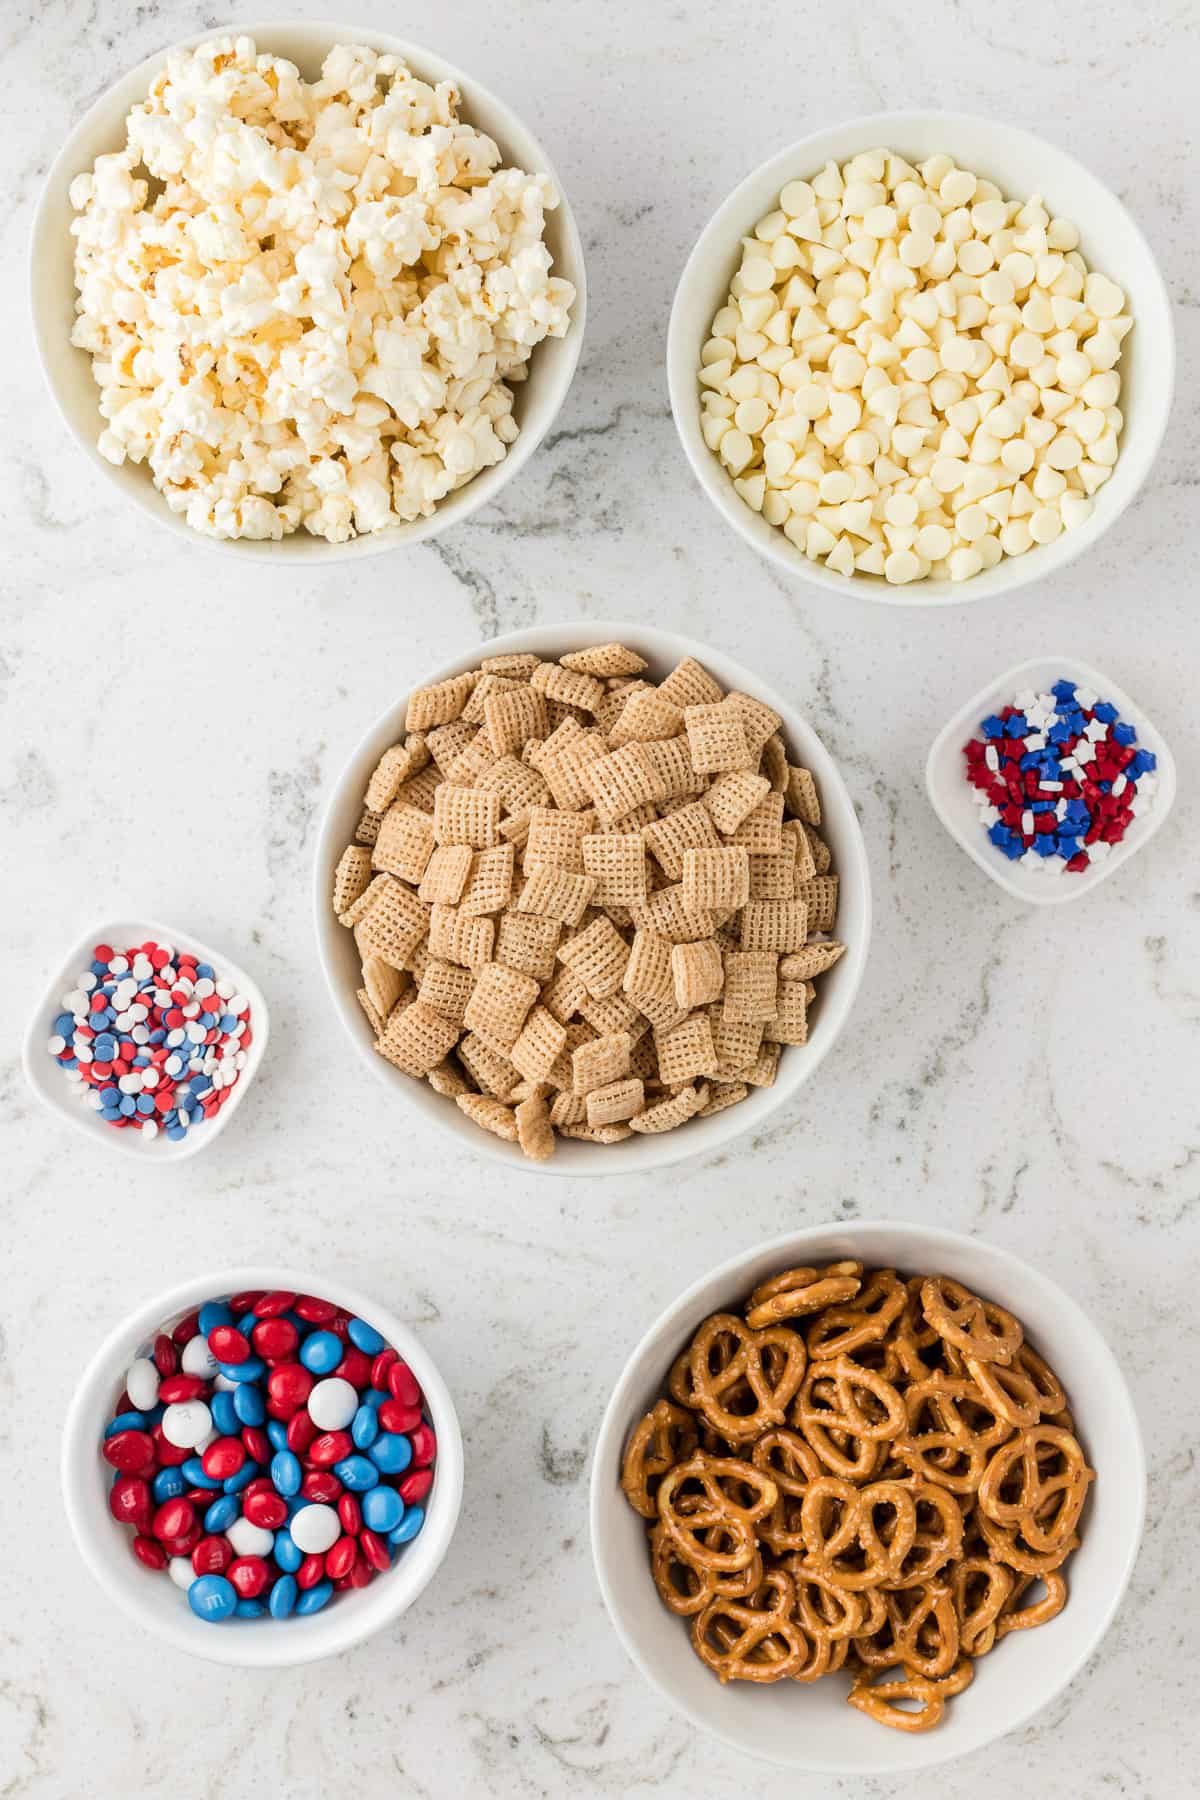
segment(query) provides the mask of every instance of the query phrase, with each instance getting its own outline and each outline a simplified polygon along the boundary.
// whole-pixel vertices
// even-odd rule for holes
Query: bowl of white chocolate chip
[[[1059,148],[1015,127],[966,115],[897,113],[869,116],[809,137],[770,158],[730,195],[703,231],[677,285],[668,341],[668,375],[674,419],[694,474],[719,512],[753,547],[781,567],[820,585],[886,603],[943,604],[1009,591],[1049,574],[1095,542],[1132,500],[1149,471],[1165,430],[1175,378],[1170,302],[1152,252],[1126,209],[1099,180]]]

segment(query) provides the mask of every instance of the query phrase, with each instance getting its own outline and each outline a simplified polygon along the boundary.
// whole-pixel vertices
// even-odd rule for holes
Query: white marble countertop
[[[585,1509],[589,1449],[606,1395],[633,1340],[680,1286],[740,1245],[829,1216],[908,1216],[980,1232],[1044,1266],[1079,1298],[1119,1349],[1141,1412],[1151,1464],[1150,1527],[1118,1622],[1079,1680],[1025,1731],[940,1773],[936,1790],[956,1800],[986,1789],[1160,1800],[1194,1791],[1198,1719],[1189,1676],[1200,1650],[1196,1277],[1200,1261],[1200,900],[1194,674],[1200,650],[1187,531],[1196,529],[1200,288],[1192,144],[1200,21],[1180,0],[1131,7],[944,0],[904,10],[851,0],[819,18],[819,68],[796,7],[531,0],[511,5],[354,2],[349,13],[438,47],[536,121],[574,200],[589,258],[591,317],[582,365],[557,430],[496,504],[435,544],[315,575],[259,573],[177,541],[126,509],[68,440],[40,383],[26,323],[25,244],[43,171],[78,112],[133,62],[221,17],[194,0],[12,0],[1,25],[8,73],[0,293],[0,459],[9,525],[0,600],[0,830],[6,1019],[0,1054],[5,1180],[0,1216],[0,1502],[8,1554],[0,1638],[0,1796],[442,1796],[727,1795],[761,1783],[799,1797],[925,1795],[931,1786],[769,1777],[694,1733],[644,1686],[610,1631],[591,1573]],[[366,723],[424,668],[517,624],[628,612],[681,628],[772,674],[824,734],[859,802],[877,886],[874,951],[854,1018],[817,1079],[739,1158],[736,1206],[726,1156],[627,1182],[541,1182],[461,1158],[361,1074],[341,1042],[314,964],[308,865],[321,798]],[[1065,143],[1127,200],[1156,248],[1178,309],[1181,398],[1146,492],[1095,553],[1013,600],[936,614],[884,609],[783,580],[722,528],[687,473],[668,414],[661,357],[672,285],[697,229],[739,176],[787,139],[855,113],[924,103],[997,113]],[[458,1398],[469,1462],[462,1526],[441,1574],[400,1628],[337,1662],[291,1673],[240,1676],[169,1654],[110,1610],[68,1543],[55,1478],[59,1420],[84,1355],[127,1307],[204,1264],[269,1256],[332,1271],[386,1297],[422,1331]],[[268,1060],[233,1126],[206,1155],[160,1174],[104,1157],[37,1107],[19,1073],[16,1038],[42,975],[92,919],[127,908],[176,920],[245,961],[269,993],[275,1025]],[[1112,672],[1175,741],[1182,786],[1174,818],[1140,859],[1081,904],[1047,912],[1010,902],[957,851],[928,810],[920,777],[927,744],[950,708],[1009,663],[1062,647]],[[192,743],[182,779],[159,744]]]

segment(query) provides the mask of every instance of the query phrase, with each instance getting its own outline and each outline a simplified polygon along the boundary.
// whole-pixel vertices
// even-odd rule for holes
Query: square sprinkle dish
[[[661,1133],[737,1104],[755,1087],[772,1086],[784,1047],[805,1044],[819,979],[845,952],[834,936],[839,881],[820,831],[820,799],[811,772],[789,762],[778,714],[746,693],[725,692],[699,662],[685,658],[658,684],[645,679],[645,659],[613,642],[545,661],[530,653],[483,658],[478,669],[412,693],[403,740],[386,749],[366,788],[362,818],[335,871],[331,905],[362,956],[360,1000],[380,1055],[406,1075],[428,1083],[481,1126],[540,1162],[554,1154],[556,1134],[608,1146],[638,1133]]]

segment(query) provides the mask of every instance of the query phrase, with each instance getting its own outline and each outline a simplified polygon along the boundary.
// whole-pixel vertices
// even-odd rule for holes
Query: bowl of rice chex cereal
[[[383,1081],[484,1155],[565,1175],[632,1172],[711,1152],[744,1129],[757,1128],[811,1076],[845,1024],[865,965],[870,929],[869,870],[855,810],[837,769],[813,730],[785,701],[732,659],[677,635],[627,623],[538,627],[490,641],[427,677],[370,728],[335,785],[324,819],[314,869],[319,953],[335,1007],[353,1044]]]

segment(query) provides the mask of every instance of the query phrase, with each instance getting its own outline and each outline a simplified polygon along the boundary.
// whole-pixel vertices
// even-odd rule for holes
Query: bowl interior
[[[146,1305],[111,1334],[90,1363],[73,1398],[64,1429],[62,1471],[65,1504],[78,1547],[93,1574],[140,1628],[155,1633],[175,1648],[206,1659],[240,1666],[271,1667],[307,1662],[341,1651],[402,1614],[427,1584],[443,1558],[457,1520],[462,1488],[462,1449],[457,1417],[447,1387],[417,1337],[379,1304],[331,1280],[286,1270],[241,1270],[191,1282]],[[369,1320],[409,1363],[422,1386],[438,1440],[438,1456],[423,1529],[387,1572],[365,1589],[341,1596],[319,1613],[286,1619],[233,1620],[216,1627],[192,1615],[185,1595],[164,1572],[147,1571],[131,1554],[129,1529],[113,1520],[106,1501],[113,1474],[98,1448],[130,1362],[149,1347],[157,1330],[208,1298],[245,1288],[280,1288],[317,1293]]]
[[[470,1148],[523,1170],[562,1176],[625,1174],[709,1152],[744,1130],[755,1129],[814,1072],[845,1023],[865,966],[870,934],[870,890],[866,853],[854,806],[834,762],[811,727],[790,705],[748,670],[707,646],[647,627],[612,621],[532,629],[480,645],[413,685],[441,680],[477,666],[481,656],[531,650],[549,658],[614,639],[625,642],[646,658],[651,676],[661,680],[684,655],[696,656],[726,689],[739,688],[765,701],[781,714],[790,754],[814,772],[823,805],[822,830],[841,880],[836,935],[848,944],[846,954],[821,980],[807,1045],[786,1048],[774,1087],[754,1090],[745,1101],[709,1119],[694,1119],[678,1130],[601,1147],[560,1138],[553,1157],[543,1164],[529,1163],[517,1146],[503,1143],[464,1119],[452,1102],[394,1069],[374,1051],[372,1033],[354,995],[362,977],[352,934],[338,924],[330,905],[334,869],[360,818],[365,784],[384,750],[402,735],[406,698],[375,721],[332,788],[322,825],[314,862],[314,904],[319,951],[332,998],[345,1029],[371,1069],[405,1103],[416,1106],[434,1122],[453,1131]]]
[[[672,406],[681,439],[701,485],[727,521],[765,556],[823,586],[888,604],[923,605],[982,599],[1041,578],[1091,545],[1133,498],[1149,470],[1165,429],[1174,385],[1173,332],[1169,299],[1151,250],[1128,212],[1107,187],[1068,153],[1028,132],[996,121],[964,114],[906,112],[866,116],[804,139],[762,164],[728,197],[703,231],[680,278],[670,323],[668,370]],[[1136,323],[1124,342],[1121,362],[1123,427],[1117,464],[1109,481],[1097,492],[1092,518],[1054,542],[1002,562],[965,582],[927,580],[896,589],[877,576],[840,577],[807,557],[741,500],[725,470],[701,437],[697,371],[702,346],[740,259],[740,240],[773,205],[786,180],[811,177],[829,158],[839,162],[876,146],[887,146],[917,163],[942,150],[971,171],[994,182],[1008,199],[1042,195],[1049,212],[1075,222],[1088,268],[1106,273],[1126,290]]]
[[[1100,1334],[1074,1302],[1041,1273],[983,1242],[917,1226],[873,1223],[807,1229],[761,1246],[700,1280],[665,1312],[631,1355],[607,1409],[596,1446],[591,1492],[592,1544],[600,1586],[618,1634],[644,1675],[691,1721],[746,1753],[801,1769],[837,1774],[875,1774],[920,1768],[965,1753],[1013,1729],[1059,1693],[1094,1648],[1116,1609],[1136,1557],[1144,1510],[1145,1470],[1136,1418],[1121,1371]],[[977,1662],[973,1685],[948,1707],[943,1723],[926,1735],[907,1736],[878,1725],[846,1704],[847,1677],[829,1677],[810,1686],[721,1685],[691,1650],[686,1624],[663,1608],[649,1573],[644,1521],[629,1507],[619,1487],[620,1457],[631,1428],[661,1392],[669,1365],[709,1313],[740,1301],[758,1282],[792,1263],[822,1262],[843,1257],[913,1273],[945,1272],[1014,1311],[1066,1386],[1090,1464],[1098,1473],[1084,1515],[1081,1546],[1069,1562],[1070,1600],[1059,1617],[1038,1630],[1016,1634]]]
[[[514,413],[522,430],[504,459],[440,502],[433,517],[333,545],[300,530],[277,542],[217,540],[195,531],[169,509],[145,466],[109,464],[95,446],[103,426],[89,354],[69,343],[76,315],[69,183],[99,155],[122,147],[126,114],[145,97],[151,81],[165,63],[166,49],[138,65],[102,95],[74,129],[50,170],[35,221],[31,247],[31,299],[35,336],[51,391],[65,420],[97,466],[139,507],[182,536],[240,556],[335,559],[372,554],[427,538],[484,504],[528,459],[562,403],[580,354],[586,309],[586,289],[581,241],[561,184],[542,146],[516,115],[487,90],[431,51],[371,28],[335,23],[275,21],[237,26],[238,33],[253,36],[260,50],[289,58],[309,81],[318,77],[324,56],[338,43],[363,42],[401,56],[423,79],[456,81],[463,96],[462,117],[494,138],[507,162],[531,172],[549,172],[559,189],[560,205],[547,215],[545,240],[554,258],[554,272],[573,282],[577,290],[571,328],[563,339],[546,339],[531,357],[527,380],[516,384]],[[196,46],[222,33],[218,27],[182,41],[179,48]]]
[[[1177,793],[1177,773],[1174,757],[1162,734],[1140,707],[1105,675],[1072,657],[1031,660],[998,678],[956,713],[932,745],[926,766],[926,784],[931,803],[944,826],[974,861],[1009,893],[1036,904],[1060,904],[1088,893],[1138,851],[1163,824]],[[1082,872],[1053,876],[1026,869],[1020,862],[1010,862],[988,840],[964,771],[963,744],[977,734],[980,721],[1026,688],[1045,692],[1062,677],[1113,701],[1126,721],[1136,726],[1139,744],[1156,754],[1158,783],[1152,808],[1138,817],[1107,859]]]
[[[146,1163],[178,1161],[199,1153],[219,1135],[240,1105],[262,1061],[269,1037],[269,1015],[266,1000],[257,982],[228,955],[162,923],[143,920],[136,922],[126,920],[104,921],[76,942],[43,990],[30,1017],[23,1043],[23,1065],[30,1085],[41,1100],[99,1143],[124,1155],[141,1158]],[[78,1099],[46,1047],[50,1025],[64,993],[74,987],[79,972],[89,966],[96,943],[128,946],[152,939],[189,951],[233,980],[250,1001],[252,1040],[245,1067],[228,1100],[213,1119],[189,1131],[185,1138],[172,1142],[162,1133],[149,1145],[137,1134],[110,1126]]]

